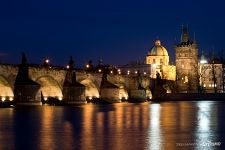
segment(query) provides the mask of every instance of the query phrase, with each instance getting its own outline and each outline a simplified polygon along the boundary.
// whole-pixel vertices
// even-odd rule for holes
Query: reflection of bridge
[[[52,97],[56,98],[60,100],[64,98],[65,96],[63,93],[65,80],[67,76],[68,69],[60,67],[48,66],[33,65],[29,65],[28,77],[32,80],[40,85],[36,91],[34,90],[36,93],[32,93],[31,95],[35,95],[34,99],[30,98],[31,101],[40,101],[42,94],[44,98]],[[0,100],[4,101],[7,100],[13,100],[15,93],[15,83],[19,70],[19,65],[12,65],[0,64]],[[102,73],[90,73],[83,71],[76,71],[76,81],[81,84],[85,86],[85,98],[91,98],[100,96],[100,87],[102,79]],[[137,78],[129,76],[115,75],[108,75],[107,79],[112,83],[116,85],[120,88],[120,98],[127,98],[129,90],[134,89],[138,87],[138,83]],[[141,76],[141,84],[143,88],[149,89],[150,82],[150,78],[146,76]],[[34,87],[30,85],[26,88],[31,88]],[[22,91],[24,90],[19,90]]]

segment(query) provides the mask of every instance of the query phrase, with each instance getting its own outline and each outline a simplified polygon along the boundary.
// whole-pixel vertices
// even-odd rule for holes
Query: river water
[[[204,101],[198,102],[187,102],[145,103],[136,104],[132,103],[123,103],[104,105],[98,105],[90,104],[79,106],[27,106],[11,108],[0,108],[0,150],[11,149],[31,150],[35,149],[52,150],[57,149],[61,150],[65,149],[94,150],[104,150],[108,149],[117,150],[136,150],[149,149],[156,150],[165,149],[169,150],[178,149],[200,149],[204,150],[221,149],[225,149],[225,102],[219,102]]]

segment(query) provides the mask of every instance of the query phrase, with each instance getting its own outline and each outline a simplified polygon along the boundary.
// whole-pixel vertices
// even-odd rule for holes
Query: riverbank
[[[225,93],[168,93],[163,96],[159,97],[158,97],[152,100],[155,101],[160,101],[158,102],[163,101],[203,101],[207,100],[214,101],[225,101]]]

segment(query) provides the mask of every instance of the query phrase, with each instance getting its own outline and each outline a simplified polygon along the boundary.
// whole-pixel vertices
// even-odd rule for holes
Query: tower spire
[[[183,26],[182,24],[182,29],[181,42],[188,42],[189,40],[188,27],[187,26]]]

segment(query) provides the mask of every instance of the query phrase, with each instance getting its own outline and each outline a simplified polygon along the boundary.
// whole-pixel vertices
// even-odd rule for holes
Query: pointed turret
[[[189,40],[188,27],[186,26],[182,26],[182,32],[181,39],[181,43],[185,42],[189,42]]]
[[[73,70],[74,66],[74,61],[72,56],[70,56],[69,64],[67,65],[69,65],[69,69],[72,70]]]

